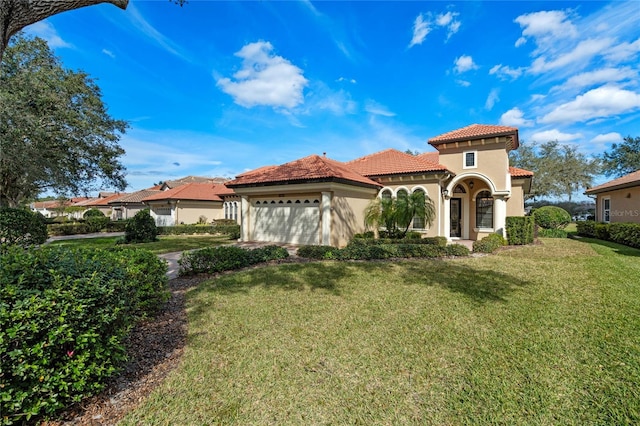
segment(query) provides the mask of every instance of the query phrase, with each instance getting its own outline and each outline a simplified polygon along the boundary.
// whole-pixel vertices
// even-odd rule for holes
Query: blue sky
[[[167,0],[131,1],[126,11],[105,4],[63,13],[28,27],[27,33],[45,38],[67,68],[83,70],[96,79],[112,117],[129,121],[131,127],[121,139],[130,191],[146,188],[155,182],[191,175],[232,177],[244,171],[325,152],[329,158],[346,161],[384,149],[433,151],[426,141],[433,136],[474,123],[518,126],[523,143],[555,141],[575,145],[587,155],[599,154],[627,135],[640,136],[640,2],[488,1],[484,2],[298,1],[191,1],[181,8]]]

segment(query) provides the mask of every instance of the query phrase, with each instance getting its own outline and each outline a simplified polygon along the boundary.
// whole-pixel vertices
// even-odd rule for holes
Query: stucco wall
[[[506,204],[507,210],[507,217],[512,216],[525,216],[524,203],[524,187],[523,189],[524,181],[522,180],[512,179],[512,193]]]
[[[331,245],[339,247],[344,247],[350,241],[354,234],[365,232],[364,217],[364,212],[369,203],[375,198],[375,192],[368,196],[364,194],[341,190],[339,191],[334,191],[332,196],[331,211],[332,224],[331,231]]]
[[[176,204],[176,211],[175,224],[193,224],[198,223],[200,216],[205,216],[208,223],[215,219],[224,219],[224,214],[222,202],[205,202],[181,200]]]
[[[603,199],[610,198],[610,222],[616,222],[621,223],[625,222],[640,223],[640,186],[630,188],[622,189],[600,194],[597,194],[596,207],[596,221],[604,221],[603,214]]]
[[[457,174],[470,173],[477,173],[487,176],[494,184],[498,191],[508,190],[508,157],[504,142],[499,143],[493,143],[486,145],[480,145],[474,144],[470,145],[448,146],[440,151],[439,158],[440,163]],[[476,167],[472,168],[465,168],[463,161],[465,152],[476,151]]]

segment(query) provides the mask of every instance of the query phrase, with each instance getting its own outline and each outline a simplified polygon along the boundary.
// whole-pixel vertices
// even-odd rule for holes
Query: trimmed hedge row
[[[179,275],[193,275],[203,273],[216,273],[225,271],[238,269],[256,264],[273,260],[284,259],[289,256],[288,251],[282,247],[273,245],[254,249],[245,249],[234,246],[221,246],[211,247],[183,253],[182,257],[178,260],[179,268]]]
[[[411,240],[411,243],[396,240],[392,243],[371,243],[372,240],[354,239],[344,248],[340,249],[330,246],[302,246],[297,251],[298,256],[305,258],[321,260],[365,260],[399,258],[434,258],[450,256],[468,256],[470,253],[467,247],[459,244],[447,245],[442,245],[433,243],[413,243],[420,240]]]
[[[600,239],[614,242],[636,248],[640,248],[640,224],[630,223],[597,223],[593,221],[577,222],[577,231],[578,235]]]
[[[117,371],[126,357],[124,341],[134,323],[162,306],[169,296],[167,287],[166,264],[151,252],[137,249],[115,248],[106,250],[70,249],[59,247],[28,250],[15,247],[0,256],[0,337],[0,424],[21,424],[43,416],[49,415],[102,389],[107,378]]]
[[[508,243],[510,245],[524,245],[533,243],[534,239],[534,234],[535,224],[533,216],[519,216],[511,217],[506,217],[506,231]]]
[[[352,240],[358,244],[371,245],[387,245],[402,244],[425,245],[435,245],[443,247],[447,246],[447,241],[446,237],[434,237],[418,238],[410,237],[408,238],[401,239],[381,238],[377,239],[369,238],[355,238]]]
[[[109,218],[91,217],[86,220],[81,222],[53,224],[47,225],[48,234],[51,236],[84,234],[98,232],[124,232],[128,221],[111,221]]]
[[[473,243],[473,252],[486,253],[492,253],[502,246],[506,245],[506,240],[499,234],[494,233],[487,236]]]
[[[165,226],[158,227],[158,231],[159,235],[171,235],[194,234],[216,234],[229,235],[229,239],[236,239],[240,238],[240,226],[236,224],[231,224],[229,225],[187,225]]]

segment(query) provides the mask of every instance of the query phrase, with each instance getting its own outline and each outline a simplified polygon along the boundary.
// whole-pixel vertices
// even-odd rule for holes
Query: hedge
[[[506,240],[499,234],[493,233],[473,243],[473,252],[488,253],[492,253],[502,246],[506,245]]]
[[[550,238],[567,238],[568,234],[568,232],[562,229],[551,229],[539,228],[538,231],[538,235],[539,237]]]
[[[150,251],[118,248],[106,250],[70,249],[62,247],[49,247],[37,250],[11,249],[0,257],[3,267],[0,272],[0,400],[0,424],[21,424],[51,415],[63,408],[103,389],[107,379],[121,367],[126,357],[124,341],[136,321],[154,312],[168,299],[166,264]]]
[[[391,240],[395,243],[387,243],[383,242],[373,243],[372,240],[358,239],[354,239],[344,248],[340,249],[329,246],[303,246],[298,249],[297,254],[299,257],[321,260],[367,260],[397,258],[434,258],[450,256],[468,256],[470,253],[467,247],[459,244],[445,245],[435,244],[433,240],[431,243],[413,243],[420,240],[411,240],[405,241],[399,240]]]
[[[524,245],[533,243],[534,239],[534,218],[531,216],[515,216],[515,217],[506,217],[506,229],[508,244],[513,245]]]
[[[2,208],[0,211],[0,252],[11,246],[17,245],[25,248],[42,244],[47,240],[47,230],[43,216],[39,213],[35,213],[25,209],[15,208]]]
[[[217,235],[215,234],[229,235],[229,239],[236,239],[240,238],[240,226],[236,224],[224,225],[197,225],[187,225],[165,226],[158,227],[159,235],[171,235],[194,234],[210,234]]]
[[[179,276],[192,275],[204,273],[215,273],[237,269],[268,261],[287,258],[289,254],[285,248],[277,246],[269,246],[253,249],[245,249],[234,246],[216,246],[183,253],[182,257],[178,260],[179,268]]]
[[[577,231],[578,235],[610,241],[636,248],[640,248],[640,224],[632,223],[597,223],[593,221],[577,222]]]

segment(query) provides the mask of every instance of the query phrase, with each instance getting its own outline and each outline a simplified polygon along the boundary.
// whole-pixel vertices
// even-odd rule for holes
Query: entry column
[[[241,241],[250,241],[250,236],[250,203],[247,195],[243,195],[241,198]]]
[[[494,197],[494,211],[495,219],[494,226],[495,232],[506,238],[506,199],[503,197]]]
[[[322,232],[321,245],[331,245],[331,208],[332,192],[322,192],[322,199],[320,207],[321,211],[321,226]]]
[[[441,235],[446,237],[447,241],[451,241],[451,237],[450,232],[451,228],[450,205],[450,198],[449,194],[445,191],[442,195],[444,199],[443,212],[442,211],[443,217],[443,229]]]

